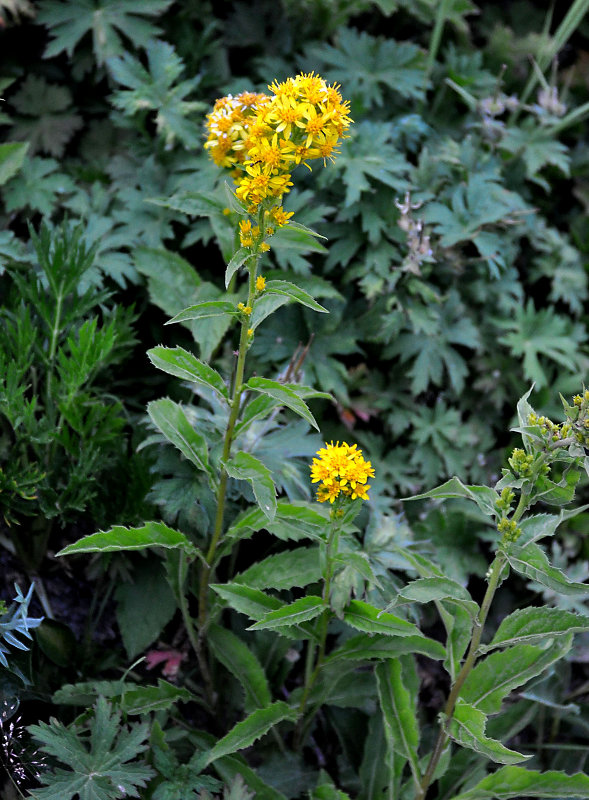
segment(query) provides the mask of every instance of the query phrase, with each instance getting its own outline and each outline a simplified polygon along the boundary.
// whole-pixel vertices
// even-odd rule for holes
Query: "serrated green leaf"
[[[287,551],[270,556],[255,564],[235,577],[234,581],[254,588],[263,589],[271,588],[281,590],[290,589],[294,587],[303,587],[320,580],[322,574],[318,547],[300,547],[294,550]]]
[[[502,701],[511,691],[539,675],[553,663],[566,655],[572,645],[572,634],[567,637],[551,641],[550,646],[543,648],[527,644],[519,644],[504,650],[493,653],[477,663],[466,679],[459,695],[463,700],[487,714],[494,714],[500,712]]]
[[[161,522],[147,522],[143,527],[129,528],[121,526],[115,526],[107,531],[91,534],[64,548],[55,555],[59,556],[98,552],[112,552],[128,550],[141,550],[152,547],[158,547],[180,549],[191,555],[196,554],[196,548],[184,534],[170,528]]]
[[[168,208],[185,214],[189,216],[206,217],[216,214],[222,214],[224,205],[214,194],[194,191],[183,191],[174,194],[170,197],[149,198],[145,201],[161,207]]]
[[[414,777],[417,781],[420,774],[417,753],[417,749],[419,745],[419,729],[415,709],[415,699],[403,681],[402,667],[400,659],[392,659],[377,665],[375,671],[377,682],[379,699],[389,748],[408,760]]]
[[[458,698],[453,717],[449,723],[447,729],[451,738],[458,743],[496,762],[507,764],[513,764],[532,757],[521,754],[507,748],[498,741],[487,737],[485,731],[487,717],[483,712]]]
[[[237,723],[232,730],[215,745],[208,754],[206,763],[210,764],[217,759],[236,752],[249,746],[266,733],[277,724],[285,720],[294,721],[297,716],[296,711],[290,708],[286,703],[279,701],[265,708],[256,710],[241,722]]]
[[[529,607],[515,611],[503,620],[490,643],[479,647],[480,652],[487,652],[498,647],[503,648],[522,643],[535,644],[544,642],[548,638],[565,636],[570,633],[583,632],[589,630],[589,617],[580,615],[556,608],[542,607]]]
[[[192,702],[196,700],[195,696],[185,688],[174,685],[159,678],[157,686],[135,686],[121,695],[121,709],[126,713],[132,715],[139,715],[172,708],[179,702]]]
[[[262,591],[258,589],[254,589],[238,583],[231,584],[212,584],[211,588],[235,610],[246,615],[255,620],[263,618],[268,612],[284,607],[285,603],[274,597],[266,594]]]
[[[339,660],[361,661],[374,659],[383,660],[394,658],[411,653],[418,653],[437,660],[443,659],[446,654],[445,648],[441,643],[423,636],[412,636],[394,637],[381,635],[361,634],[349,638],[326,659],[326,663]]]
[[[389,636],[423,636],[417,626],[401,618],[381,610],[363,601],[351,600],[348,606],[344,611],[343,618],[345,622],[355,629],[368,633],[383,634]]]
[[[308,407],[304,401],[288,386],[275,381],[264,378],[252,377],[243,387],[248,388],[268,395],[279,401],[281,405],[283,405],[289,408],[304,419],[318,431],[319,427]]]
[[[488,516],[494,516],[498,513],[495,508],[495,504],[499,496],[497,492],[490,488],[485,486],[464,485],[459,478],[455,476],[441,485],[435,488],[423,493],[404,498],[404,501],[431,498],[465,498],[471,500],[476,503],[483,513]]]
[[[276,630],[297,625],[315,618],[325,611],[326,607],[322,598],[311,595],[299,599],[277,610],[269,612],[258,622],[248,628],[248,630],[269,629]]]
[[[275,486],[270,471],[261,461],[249,453],[240,451],[224,463],[224,467],[230,477],[240,480],[246,480],[250,482],[258,505],[269,521],[273,521],[277,506]]]
[[[229,397],[227,388],[219,373],[207,364],[199,360],[192,354],[180,347],[170,348],[159,346],[147,351],[147,355],[154,365],[165,372],[185,380],[209,387],[216,391],[224,400]]]
[[[371,566],[368,558],[365,553],[347,552],[340,552],[333,558],[333,563],[350,567],[361,575],[364,580],[380,588],[380,583]]]
[[[469,790],[454,796],[451,800],[511,800],[511,798],[538,797],[559,799],[564,798],[589,798],[589,776],[581,773],[570,775],[563,772],[551,771],[543,773],[514,766],[506,766],[487,776]]]
[[[479,611],[479,606],[472,599],[467,589],[460,584],[448,578],[434,577],[428,577],[415,580],[406,585],[399,593],[398,598],[393,604],[397,605],[404,601],[425,603],[447,599],[453,600],[461,604],[474,619]]]
[[[248,260],[256,257],[249,248],[241,247],[234,254],[227,265],[225,273],[225,286],[227,289],[234,275]]]
[[[229,630],[213,623],[207,630],[207,641],[215,656],[237,679],[241,684],[245,693],[245,712],[268,706],[271,701],[271,693],[265,673],[257,657],[248,647],[245,642]]]
[[[585,596],[589,594],[589,585],[572,581],[559,569],[551,565],[545,552],[535,543],[530,543],[522,547],[513,544],[506,548],[506,554],[511,567],[517,572],[560,594],[567,596]]]
[[[450,601],[436,601],[436,606],[446,630],[446,648],[447,654],[443,664],[453,682],[459,673],[462,665],[462,659],[471,641],[474,619],[470,612],[463,605]]]
[[[147,404],[147,412],[152,421],[167,439],[179,449],[181,453],[199,469],[204,471],[209,477],[210,482],[214,485],[216,476],[209,464],[207,443],[205,439],[193,428],[181,406],[168,398],[164,398]]]

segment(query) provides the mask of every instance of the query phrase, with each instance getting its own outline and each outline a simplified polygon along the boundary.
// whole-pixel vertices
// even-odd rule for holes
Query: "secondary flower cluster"
[[[245,92],[234,97],[230,95],[216,101],[213,112],[207,116],[206,126],[208,135],[205,147],[217,165],[231,169],[237,184],[236,193],[249,206],[248,210],[253,214],[268,197],[272,206],[292,187],[291,172],[298,164],[317,159],[333,159],[337,152],[337,146],[351,122],[348,103],[343,101],[337,85],[329,86],[320,76],[309,73],[270,84],[271,96],[259,93]],[[279,225],[289,222],[279,214],[275,222]]]
[[[310,468],[313,483],[320,483],[317,492],[317,501],[322,502],[328,501],[332,504],[335,499],[341,496],[354,500],[358,498],[365,500],[369,500],[367,492],[370,486],[367,482],[368,478],[374,477],[374,470],[370,462],[363,458],[362,451],[357,449],[357,445],[348,445],[345,441],[341,444],[332,442],[319,450]]]

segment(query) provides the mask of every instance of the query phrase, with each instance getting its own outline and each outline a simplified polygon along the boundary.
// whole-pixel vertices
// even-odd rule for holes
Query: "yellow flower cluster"
[[[269,209],[292,187],[291,174],[295,166],[316,159],[333,159],[337,153],[337,146],[350,124],[349,104],[343,100],[337,86],[329,86],[320,76],[310,73],[296,76],[280,83],[275,82],[269,86],[272,96],[249,92],[217,99],[212,113],[207,116],[207,140],[205,145],[216,164],[232,169],[237,184],[236,193],[247,205],[251,214],[266,200]],[[273,217],[278,226],[288,223],[288,216],[280,208]]]
[[[332,504],[335,499],[341,496],[354,500],[358,498],[368,500],[367,492],[370,486],[367,482],[368,478],[374,477],[374,470],[370,462],[363,458],[362,451],[357,449],[357,445],[349,445],[345,442],[341,444],[332,442],[317,452],[318,458],[314,458],[311,467],[311,478],[313,483],[320,483],[317,493],[317,501],[322,502],[328,501]]]

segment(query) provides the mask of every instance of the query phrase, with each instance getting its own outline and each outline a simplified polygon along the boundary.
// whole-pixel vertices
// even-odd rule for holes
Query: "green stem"
[[[415,800],[423,800],[432,781],[437,765],[449,738],[447,728],[453,716],[460,691],[475,663],[484,627],[491,604],[498,586],[500,577],[506,558],[503,554],[499,552],[490,568],[487,590],[477,617],[468,653],[461,669],[452,687],[444,709],[445,722],[441,725],[437,740],[425,773],[421,781]],[[522,504],[523,495],[520,499],[521,510],[520,517],[525,508]]]
[[[435,61],[440,45],[444,26],[448,15],[448,11],[450,3],[449,0],[441,0],[438,4],[434,26],[429,45],[424,78],[424,83],[427,85],[431,76]]]
[[[216,551],[222,535],[228,475],[223,465],[222,467],[217,495],[217,507],[213,533],[206,555],[206,563],[203,567],[200,575],[199,594],[199,611],[198,624],[201,639],[206,630],[208,611],[208,589]],[[236,424],[240,410],[246,357],[248,346],[249,317],[242,320],[239,346],[235,377],[230,405],[231,409],[225,434],[222,455],[222,464],[229,459]],[[254,301],[257,269],[259,255],[249,273],[249,286],[247,306],[251,307]]]
[[[310,665],[314,649],[313,643],[309,641],[309,649],[307,653],[307,668],[305,672],[305,684],[298,710],[299,718],[299,724],[295,738],[298,743],[303,741],[304,716],[310,694],[316,682],[321,670],[325,656],[328,628],[331,616],[330,601],[330,595],[333,576],[333,555],[337,553],[340,527],[338,518],[334,516],[329,529],[325,553],[325,572],[322,596],[324,609],[319,619],[318,639],[319,643],[314,667],[310,670]]]
[[[201,645],[201,640],[194,627],[193,620],[189,610],[187,595],[183,590],[183,586],[187,570],[186,553],[181,550],[178,563],[178,586],[179,604],[184,624],[189,640],[198,660],[200,670],[205,686],[206,694],[210,704],[214,707],[215,701],[215,694],[213,684],[205,654]]]

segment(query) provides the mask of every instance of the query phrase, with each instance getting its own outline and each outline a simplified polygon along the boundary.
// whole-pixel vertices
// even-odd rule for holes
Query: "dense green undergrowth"
[[[470,640],[465,620],[484,599],[490,562],[516,573],[499,593],[488,618],[494,629],[509,612],[545,604],[547,613],[586,615],[586,483],[579,441],[565,460],[554,464],[548,489],[541,469],[517,472],[509,459],[532,410],[516,403],[533,386],[530,403],[552,420],[563,416],[558,396],[582,393],[589,363],[587,299],[589,181],[587,3],[475,3],[468,0],[261,0],[223,4],[190,0],[0,0],[0,125],[0,528],[6,604],[15,596],[11,580],[36,584],[34,648],[10,638],[15,610],[4,609],[9,661],[0,667],[3,761],[13,753],[27,773],[9,791],[41,798],[94,797],[58,769],[105,771],[96,798],[135,796],[171,800],[223,792],[228,798],[334,796],[422,798],[435,724]],[[238,223],[246,214],[203,148],[205,119],[217,97],[267,88],[301,72],[319,74],[349,101],[352,123],[334,160],[299,168],[283,205],[294,223],[275,230],[260,266],[269,288],[250,336],[235,308],[248,297],[234,254],[239,250]],[[526,770],[583,770],[587,748],[587,628],[561,617],[579,636],[534,655],[539,665],[487,707],[463,700],[490,717],[486,735],[533,756]],[[460,487],[425,496],[453,476],[491,491],[535,485],[540,502],[575,503],[576,513],[558,512],[559,534],[539,555],[563,576],[547,582],[506,545],[492,561],[505,508],[478,502]],[[374,467],[369,503],[346,521],[337,559],[309,478],[309,462],[325,441],[355,441]],[[519,772],[508,773],[519,794],[497,794],[497,785],[472,789],[489,771],[483,724],[473,711],[464,732],[448,734],[467,749],[451,751],[446,739],[428,778],[440,798],[537,796]],[[373,657],[335,656],[378,630],[378,612],[393,604],[407,626],[418,624],[431,644],[386,655],[373,641]],[[100,528],[112,541],[76,551],[99,554],[56,559],[55,553]],[[30,734],[7,734],[20,701],[26,723],[50,756],[40,767]],[[263,616],[296,602],[301,624],[295,631]],[[555,782],[543,797],[587,797],[585,785]],[[181,349],[212,370],[206,379],[174,361]],[[441,595],[404,585],[443,577],[453,584]],[[76,596],[88,607],[79,626],[67,616]],[[247,347],[247,365],[242,396],[235,355]],[[529,455],[545,433],[523,430]],[[234,407],[240,416],[235,441],[227,432]],[[26,633],[27,607],[21,592],[16,599]],[[172,325],[165,323],[188,307],[199,308]],[[235,724],[258,713],[242,736]],[[445,636],[458,650],[440,655]]]

